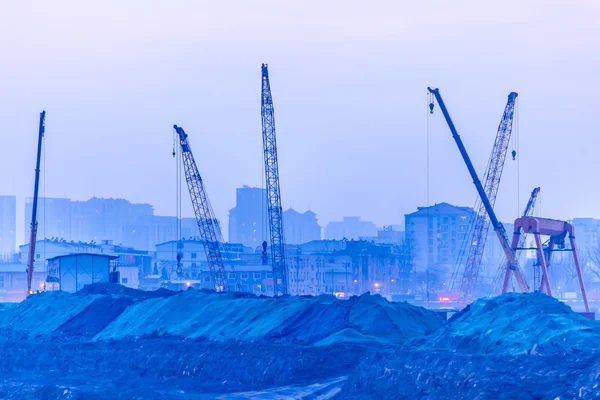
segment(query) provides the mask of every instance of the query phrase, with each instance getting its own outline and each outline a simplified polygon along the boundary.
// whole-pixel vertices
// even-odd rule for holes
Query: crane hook
[[[512,150],[512,154],[511,152],[513,160],[517,159],[516,158],[516,154],[517,154],[516,150]]]
[[[429,105],[430,113],[431,114],[433,114],[434,104],[432,101]]]

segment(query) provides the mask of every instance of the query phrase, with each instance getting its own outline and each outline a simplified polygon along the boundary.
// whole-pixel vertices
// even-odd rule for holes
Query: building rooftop
[[[63,258],[82,256],[107,257],[110,260],[114,260],[119,258],[118,256],[108,255],[109,254],[93,253],[71,253],[73,254],[62,255],[56,256],[48,259],[48,261],[52,261]]]
[[[447,203],[443,202],[427,207],[417,207],[417,211],[409,214],[406,214],[405,217],[418,216],[422,216],[433,213],[436,214],[458,214],[471,213],[475,211],[471,207],[461,206],[457,206]]]
[[[55,238],[50,239],[46,238],[41,240],[36,240],[36,246],[41,243],[46,243],[73,249],[79,249],[83,247],[99,249],[100,250],[110,248],[116,253],[126,253],[143,255],[148,254],[148,251],[136,250],[134,248],[113,244],[111,240],[104,240],[99,243],[93,242],[71,241],[67,241],[63,239]],[[29,242],[19,246],[20,250],[29,246]]]

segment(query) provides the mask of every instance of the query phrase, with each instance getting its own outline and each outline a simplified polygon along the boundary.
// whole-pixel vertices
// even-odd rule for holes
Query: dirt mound
[[[391,303],[380,296],[367,294],[345,300],[339,300],[332,296],[303,297],[287,296],[279,298],[259,297],[239,297],[232,293],[228,294],[188,291],[166,298],[145,300],[131,306],[94,339],[102,340],[149,336],[173,336],[196,339],[201,338],[217,341],[231,340],[257,342],[292,343],[312,345],[346,329],[351,329],[383,343],[402,344],[405,339],[420,336],[443,325],[444,321],[433,312],[404,303],[400,304]],[[347,337],[356,337],[361,335],[340,335],[337,340]]]
[[[80,295],[109,295],[124,296],[138,300],[152,298],[159,298],[168,297],[177,294],[178,292],[162,288],[155,291],[146,291],[130,288],[114,283],[97,283],[89,285],[85,285],[83,289],[76,293]]]
[[[537,355],[475,354],[468,354],[432,351],[409,351],[391,352],[362,360],[357,368],[350,376],[339,394],[339,399],[426,399],[431,400],[462,399],[473,399],[477,400],[496,399],[552,400],[561,399],[600,399],[600,371],[598,367],[598,353],[554,355],[546,357]]]
[[[14,333],[23,334],[30,337],[41,336],[50,336],[56,329],[81,312],[95,300],[100,297],[95,295],[79,296],[64,292],[57,291],[53,292],[47,292],[30,296],[24,301],[15,306],[0,313],[0,329],[7,334]]]
[[[126,297],[102,297],[95,300],[82,311],[78,314],[57,328],[56,332],[67,336],[84,337],[91,337],[97,334],[125,310],[129,306],[134,303],[133,299]]]
[[[452,318],[444,328],[421,341],[424,349],[440,349],[473,353],[502,353],[506,354],[535,353],[542,351],[552,353],[575,350],[588,351],[596,349],[600,340],[600,322],[590,320],[572,311],[570,307],[552,297],[537,292],[524,294],[510,293],[498,297],[478,299],[467,308]]]
[[[343,342],[401,344],[407,339],[420,336],[443,325],[444,321],[434,313],[405,303],[390,303],[381,296],[368,294],[344,300],[328,295],[316,296],[285,296],[278,298],[190,290],[182,292],[144,292],[113,284],[89,285],[77,294],[50,292],[32,296],[13,309],[4,311],[0,317],[0,327],[27,335],[60,336],[78,337],[98,341],[145,337],[175,337],[216,341],[262,342],[311,345]]]

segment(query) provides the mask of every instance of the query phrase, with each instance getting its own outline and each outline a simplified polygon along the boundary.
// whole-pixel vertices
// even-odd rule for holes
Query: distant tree
[[[588,284],[594,281],[600,281],[600,247],[597,247],[587,252],[581,259],[581,265],[583,272],[586,284]]]

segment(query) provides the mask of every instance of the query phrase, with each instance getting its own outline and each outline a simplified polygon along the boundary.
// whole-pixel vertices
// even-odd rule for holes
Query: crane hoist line
[[[185,176],[191,200],[204,248],[208,265],[216,292],[225,292],[229,291],[229,287],[223,261],[221,250],[221,236],[219,227],[207,195],[201,176],[199,172],[188,140],[188,136],[182,128],[174,125],[174,129],[178,135]]]

